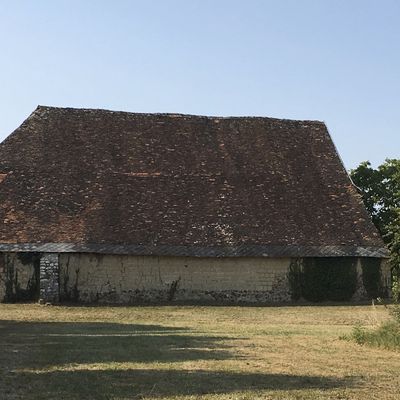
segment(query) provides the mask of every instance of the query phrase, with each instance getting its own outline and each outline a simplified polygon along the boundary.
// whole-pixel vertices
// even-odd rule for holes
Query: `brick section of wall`
[[[289,290],[286,277],[290,259],[254,258],[207,258],[183,257],[126,256],[83,254],[60,254],[60,278],[61,298],[85,302],[107,302],[124,303],[178,301],[202,301],[229,303],[282,302],[290,300]]]
[[[55,303],[59,301],[59,258],[58,254],[52,253],[46,253],[42,255],[40,262],[40,302],[46,302]]]

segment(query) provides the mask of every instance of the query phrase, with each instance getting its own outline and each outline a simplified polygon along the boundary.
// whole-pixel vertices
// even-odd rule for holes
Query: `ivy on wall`
[[[356,267],[357,259],[352,257],[328,257],[324,258],[306,258],[293,260],[289,268],[288,279],[292,300],[298,300],[301,298],[312,302],[333,301],[349,301],[355,293],[357,286],[357,271]]]
[[[297,301],[301,299],[302,293],[302,289],[301,285],[302,281],[302,260],[297,258],[298,259],[292,259],[289,266],[288,279],[290,291],[291,298],[293,301]]]
[[[386,293],[384,293],[382,282],[381,264],[381,260],[378,258],[362,258],[361,260],[362,276],[363,284],[369,298],[371,299],[375,299],[379,297],[386,297]]]
[[[41,255],[38,253],[18,253],[17,256],[21,264],[27,268],[32,268],[32,274],[26,284],[22,288],[20,281],[18,271],[14,264],[15,259],[13,255],[7,254],[3,254],[1,257],[1,263],[5,271],[4,275],[5,295],[3,299],[0,299],[5,302],[14,303],[20,301],[28,301],[37,300],[39,295],[39,289],[40,259]]]

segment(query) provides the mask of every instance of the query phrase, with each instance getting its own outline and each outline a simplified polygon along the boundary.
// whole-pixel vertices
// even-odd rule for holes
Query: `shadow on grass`
[[[150,325],[103,323],[80,323],[58,322],[51,323],[0,321],[0,387],[1,399],[12,399],[21,398],[29,400],[38,399],[129,399],[162,398],[184,395],[198,396],[211,393],[231,393],[248,390],[252,391],[267,390],[277,391],[303,389],[331,389],[352,386],[353,380],[313,376],[300,376],[240,371],[242,361],[231,346],[225,343],[233,338],[218,336],[203,336],[189,329]],[[222,361],[228,359],[238,360],[238,371],[221,371],[217,364],[215,370],[204,370],[195,363],[204,360]],[[180,370],[174,365],[166,364],[193,360],[193,370]],[[111,363],[136,363],[136,365],[113,364]]]
[[[351,387],[354,383],[353,378],[341,379],[325,377],[259,373],[244,373],[225,371],[213,371],[197,370],[185,371],[181,370],[139,369],[123,370],[100,370],[56,371],[40,374],[22,372],[16,374],[16,380],[29,383],[29,392],[34,391],[39,394],[38,399],[114,399],[138,399],[165,398],[185,395],[198,396],[208,394],[226,394],[247,391],[269,391],[313,390],[324,390]],[[22,392],[22,399],[32,399]]]
[[[223,343],[224,337],[199,335],[189,329],[150,325],[103,323],[82,323],[60,322],[42,323],[32,322],[0,321],[0,345],[5,353],[13,356],[10,361],[14,367],[41,368],[64,364],[79,363],[142,362],[171,362],[195,360],[208,360],[212,359],[221,360],[232,357],[228,346]]]

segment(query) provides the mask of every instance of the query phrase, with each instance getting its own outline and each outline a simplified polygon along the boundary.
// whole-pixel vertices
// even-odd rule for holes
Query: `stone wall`
[[[60,254],[60,283],[61,299],[88,302],[134,303],[149,302],[181,301],[238,303],[255,302],[284,302],[290,300],[286,276],[290,260],[289,258],[274,259],[270,258],[207,258],[185,257],[126,256],[83,254]]]
[[[41,256],[40,263],[40,302],[46,302],[55,303],[59,301],[59,265],[58,258],[59,260],[59,255],[55,253],[45,253]]]
[[[263,257],[243,258],[158,257],[154,256],[103,255],[76,253],[65,253],[61,254],[45,253],[33,255],[29,253],[0,253],[0,301],[26,301],[39,299],[43,302],[73,301],[87,303],[125,303],[130,304],[159,302],[163,303],[171,301],[201,303],[226,303],[230,304],[251,303],[278,303],[291,301],[287,275],[291,260],[287,258],[267,258]],[[368,296],[363,286],[362,269],[359,261],[357,265],[358,279],[357,289],[352,300],[359,301],[367,300]],[[382,286],[390,289],[390,268],[388,262],[382,261]]]

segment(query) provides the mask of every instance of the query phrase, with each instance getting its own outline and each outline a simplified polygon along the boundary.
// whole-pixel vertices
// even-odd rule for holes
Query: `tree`
[[[370,162],[363,162],[355,169],[350,171],[350,175],[355,185],[360,189],[364,203],[371,216],[374,223],[388,247],[391,253],[391,263],[394,269],[399,273],[400,271],[400,159],[388,159],[376,169],[372,168]]]

